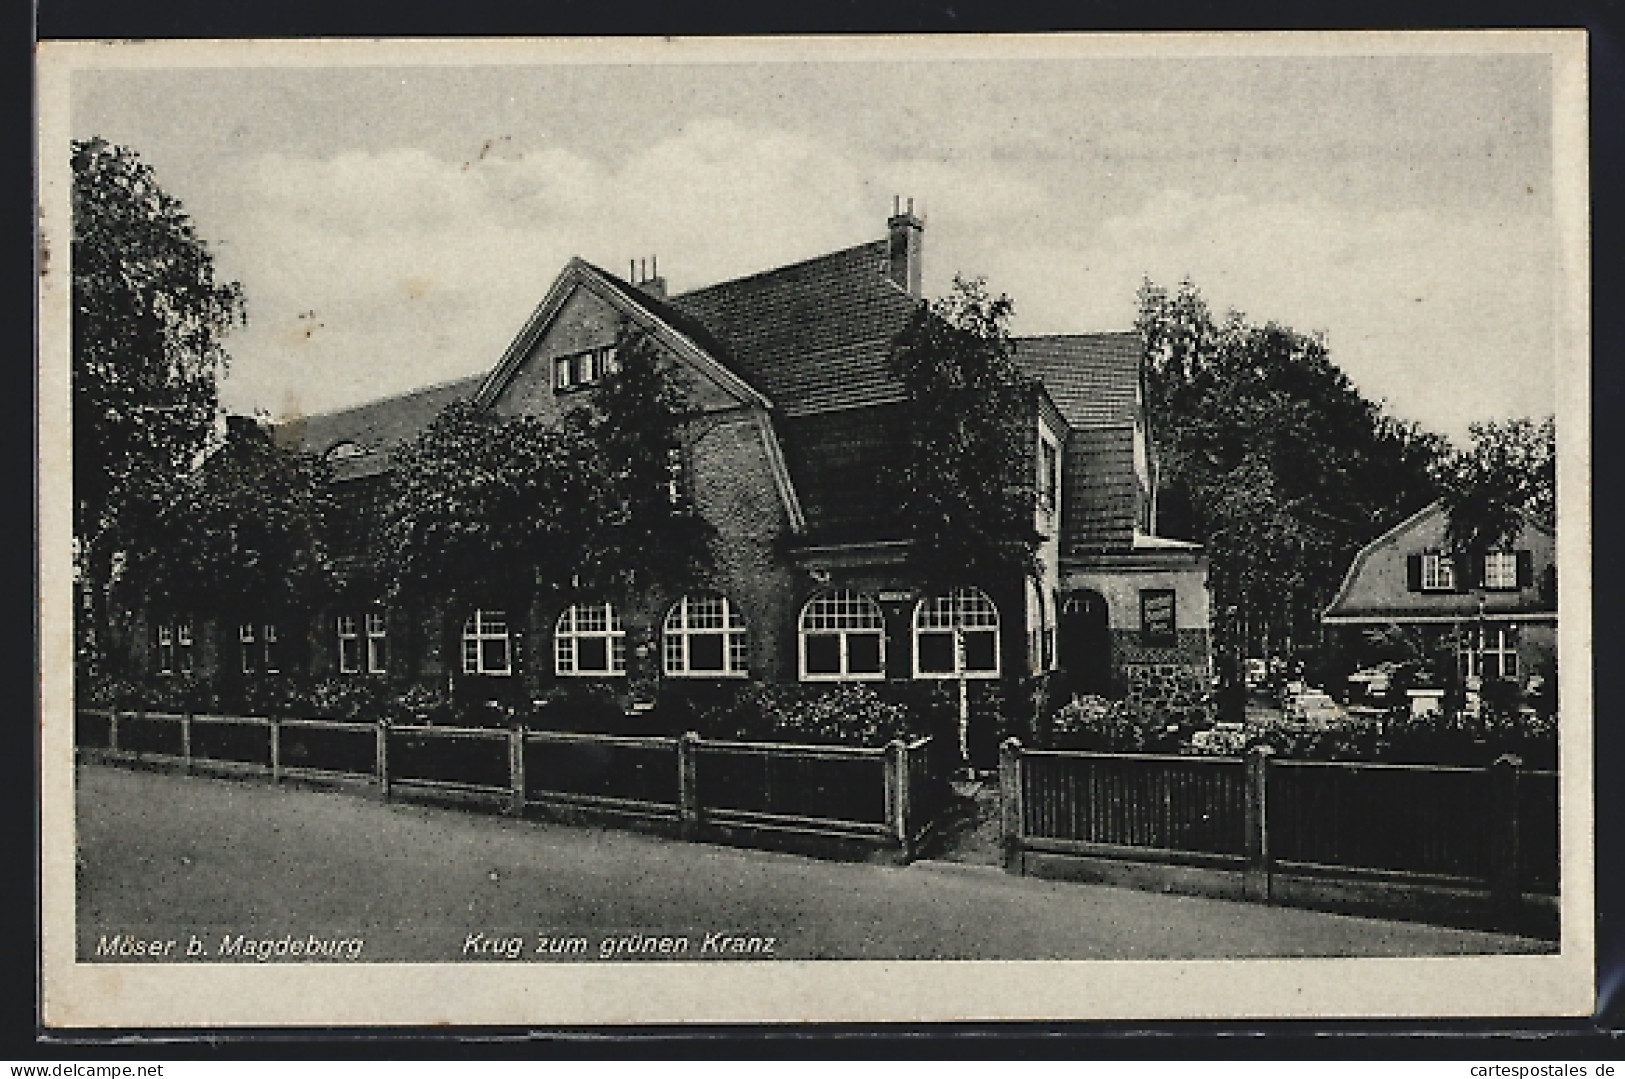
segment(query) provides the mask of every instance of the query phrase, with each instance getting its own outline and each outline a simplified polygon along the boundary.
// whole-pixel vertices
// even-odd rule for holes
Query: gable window
[[[837,590],[813,596],[802,609],[799,625],[800,651],[800,675],[803,680],[878,680],[884,678],[885,635],[883,616],[879,607],[869,596],[847,590]]]
[[[964,587],[921,600],[914,612],[914,676],[918,678],[997,677],[999,673],[998,614],[993,602],[979,589]]]
[[[1424,552],[1421,557],[1421,589],[1428,591],[1452,591],[1456,588],[1454,559],[1448,554],[1441,552]]]
[[[240,669],[243,674],[265,673],[271,674],[280,673],[280,650],[276,624],[268,623],[259,625],[252,623],[241,623],[239,627]]]
[[[593,384],[619,369],[618,358],[615,346],[607,346],[556,357],[553,361],[553,382],[555,390],[564,390]]]
[[[669,611],[664,624],[664,670],[667,675],[678,677],[744,677],[748,671],[745,622],[735,606],[724,596],[685,596]]]
[[[625,635],[621,617],[608,602],[571,604],[560,616],[555,629],[555,670],[559,676],[620,676],[626,673]]]
[[[465,674],[503,676],[512,675],[512,659],[509,632],[505,611],[499,610],[477,609],[465,620],[462,632],[462,669]]]

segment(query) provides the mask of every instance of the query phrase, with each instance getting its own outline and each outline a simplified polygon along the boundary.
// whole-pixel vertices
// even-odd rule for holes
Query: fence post
[[[677,740],[677,752],[679,776],[679,824],[681,838],[692,839],[697,838],[701,817],[701,806],[697,782],[697,757],[699,750],[700,737],[696,732],[686,731]]]
[[[268,718],[269,744],[271,777],[274,785],[281,781],[281,744],[280,733],[281,725],[279,720],[273,716]]]
[[[888,826],[897,840],[905,860],[912,859],[910,836],[908,777],[909,755],[905,742],[895,738],[885,746],[884,767],[884,777]]]
[[[1520,837],[1520,779],[1522,760],[1513,754],[1499,756],[1488,768],[1490,826],[1489,879],[1491,913],[1496,929],[1517,932],[1521,921],[1522,895]]]
[[[119,711],[115,708],[110,710],[110,720],[108,740],[108,749],[110,753],[117,753],[119,748],[118,741]]]
[[[524,728],[520,726],[511,726],[508,731],[508,752],[510,795],[508,814],[521,817],[524,813],[526,790],[524,751]]]
[[[390,797],[390,780],[388,762],[388,720],[378,720],[376,726],[376,767],[377,777],[382,798],[387,801]]]
[[[1020,875],[1025,873],[1023,841],[1024,812],[1023,807],[1021,745],[1018,739],[1012,737],[1005,740],[1000,746],[999,769],[1003,863],[1004,871]]]
[[[1267,788],[1269,761],[1275,751],[1269,745],[1258,745],[1249,751],[1245,760],[1245,801],[1244,816],[1246,867],[1244,871],[1243,890],[1245,897],[1251,900],[1270,902],[1272,887],[1272,868],[1268,834],[1267,807]]]
[[[188,773],[192,772],[191,731],[191,713],[182,713],[181,721],[183,773]]]

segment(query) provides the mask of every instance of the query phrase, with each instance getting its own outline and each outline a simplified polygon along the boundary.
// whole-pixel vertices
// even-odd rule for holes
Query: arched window
[[[993,678],[999,676],[998,612],[991,600],[977,588],[963,587],[921,600],[914,614],[914,673],[916,678]]]
[[[622,676],[626,673],[625,634],[620,616],[608,602],[571,604],[559,617],[555,630],[555,671],[560,676]]]
[[[477,609],[465,621],[462,631],[462,670],[467,674],[507,676],[512,674],[512,657],[509,632],[505,610]]]
[[[745,623],[736,606],[723,596],[715,595],[684,596],[669,611],[664,624],[664,671],[669,677],[744,677],[748,671]]]
[[[800,673],[803,680],[879,680],[885,677],[885,631],[881,609],[870,597],[853,591],[838,590],[813,596],[803,608],[800,619]]]

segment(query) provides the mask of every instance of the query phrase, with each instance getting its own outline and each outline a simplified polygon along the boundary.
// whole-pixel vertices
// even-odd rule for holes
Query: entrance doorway
[[[1111,641],[1108,609],[1104,597],[1095,590],[1081,589],[1064,594],[1058,628],[1058,659],[1067,676],[1067,688],[1071,693],[1106,696],[1111,692]]]

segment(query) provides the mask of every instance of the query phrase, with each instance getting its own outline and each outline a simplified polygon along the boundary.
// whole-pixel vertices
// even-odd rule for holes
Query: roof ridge
[[[315,419],[324,419],[342,415],[390,402],[403,400],[448,388],[457,384],[484,378],[487,372],[478,371],[406,390],[364,400],[355,404],[320,412],[300,414],[275,421],[276,426]]]
[[[1104,337],[1131,337],[1138,336],[1138,331],[1132,330],[1109,330],[1067,333],[1031,334],[1012,335],[1013,341],[1065,340],[1082,339]]]
[[[864,248],[882,246],[887,242],[884,238],[880,238],[794,262],[758,271],[738,277],[727,279],[672,295],[669,300],[687,299],[702,293],[731,286],[735,286],[754,280],[850,255]]]

